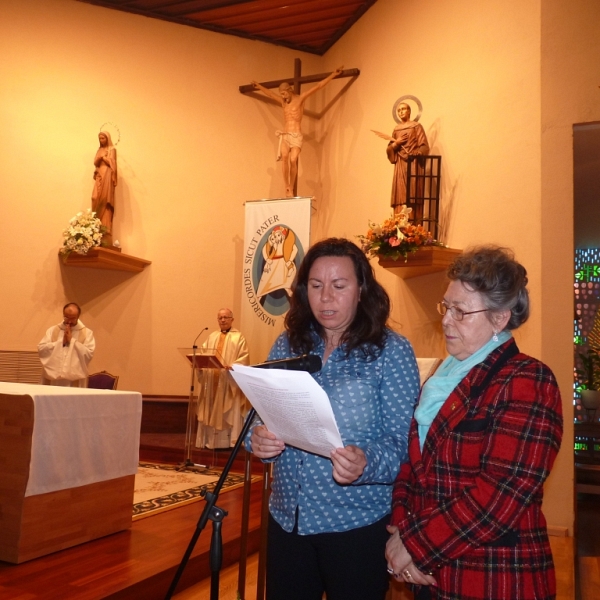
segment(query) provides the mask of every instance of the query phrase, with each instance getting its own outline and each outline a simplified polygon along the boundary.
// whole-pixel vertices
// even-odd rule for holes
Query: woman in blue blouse
[[[251,432],[249,449],[259,458],[275,462],[270,509],[267,568],[267,600],[321,600],[324,591],[328,600],[375,600],[384,598],[388,587],[388,577],[384,555],[391,501],[391,485],[407,452],[407,435],[419,387],[419,377],[412,347],[407,340],[386,327],[391,305],[387,293],[375,279],[372,268],[362,251],[349,240],[332,238],[317,243],[309,249],[299,269],[285,323],[286,329],[273,346],[268,360],[288,358],[308,353],[320,355],[323,368],[313,376],[329,396],[344,446],[333,450],[329,458],[315,455],[285,444],[262,424],[256,425]]]

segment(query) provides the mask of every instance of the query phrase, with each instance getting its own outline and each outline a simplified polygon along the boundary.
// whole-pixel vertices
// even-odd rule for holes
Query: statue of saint
[[[112,246],[112,224],[114,211],[115,193],[115,188],[117,184],[117,153],[116,149],[113,145],[110,134],[105,131],[101,131],[98,136],[100,145],[94,159],[94,164],[95,168],[93,177],[94,181],[94,185],[92,195],[92,209],[105,227],[107,228],[107,232],[103,236],[103,245]]]
[[[397,113],[400,121],[394,129],[387,148],[387,155],[390,162],[395,165],[391,199],[391,205],[396,213],[403,205],[407,203],[407,162],[409,156],[425,156],[429,154],[429,147],[425,132],[421,124],[415,121],[410,120],[411,110],[409,104],[402,103],[398,105]]]
[[[333,79],[342,73],[344,67],[339,67],[327,77],[308,90],[298,95],[294,93],[292,86],[288,83],[282,83],[279,87],[279,95],[255,81],[251,82],[255,89],[259,90],[282,105],[284,116],[284,130],[275,132],[279,137],[279,146],[277,160],[282,160],[282,169],[285,187],[285,197],[293,197],[298,169],[298,158],[302,147],[303,137],[301,130],[301,123],[304,111],[304,104],[307,98],[326,85]]]

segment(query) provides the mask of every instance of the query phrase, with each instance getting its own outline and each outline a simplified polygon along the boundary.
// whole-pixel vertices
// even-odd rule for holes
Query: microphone
[[[201,331],[196,337],[193,343],[193,348],[197,348],[196,343],[199,338],[202,334],[204,332],[207,330],[208,330],[208,326],[201,330]]]
[[[292,358],[267,361],[259,364],[253,365],[251,366],[258,368],[291,370],[302,371],[306,371],[310,373],[314,373],[320,371],[322,367],[322,361],[319,355],[306,354],[301,356]]]

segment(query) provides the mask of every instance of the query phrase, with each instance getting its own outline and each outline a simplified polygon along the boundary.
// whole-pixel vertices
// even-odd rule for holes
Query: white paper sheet
[[[328,458],[332,449],[342,447],[343,443],[338,429],[328,396],[308,372],[276,369],[263,369],[237,365],[233,365],[231,374],[267,427],[287,444]]]

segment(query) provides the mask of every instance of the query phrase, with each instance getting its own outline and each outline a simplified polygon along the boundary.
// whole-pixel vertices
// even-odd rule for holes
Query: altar
[[[0,561],[19,563],[131,527],[134,481],[138,461],[142,400],[141,393],[77,388],[71,388],[0,382]]]

